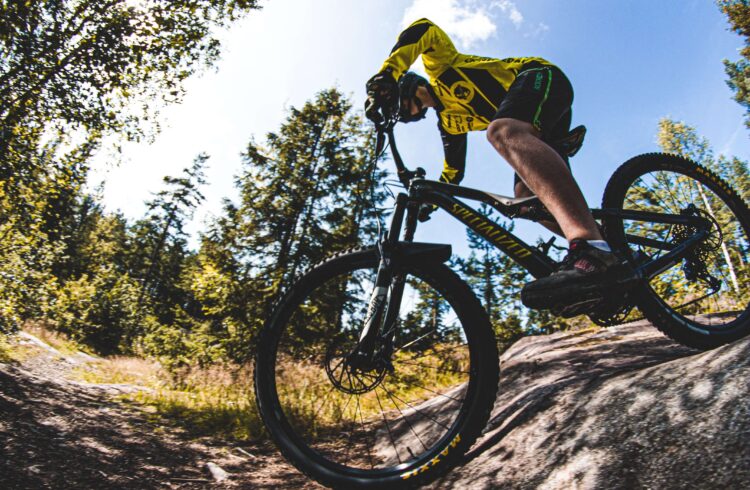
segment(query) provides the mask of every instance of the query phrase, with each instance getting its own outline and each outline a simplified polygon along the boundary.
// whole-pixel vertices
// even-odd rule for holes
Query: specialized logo
[[[452,85],[451,90],[452,94],[459,100],[470,100],[473,95],[473,88],[467,82],[463,81],[459,81]]]
[[[471,209],[463,206],[455,202],[449,211],[466,224],[473,230],[508,253],[511,257],[518,258],[523,258],[532,255],[532,252],[526,248],[512,236],[500,227],[491,222]]]
[[[401,475],[401,478],[405,480],[422,473],[426,472],[430,469],[435,466],[442,461],[441,456],[446,457],[449,453],[452,448],[456,447],[461,440],[458,434],[445,449],[441,451],[439,455],[435,457],[427,463],[418,468],[414,470]]]
[[[543,79],[544,77],[542,72],[537,72],[535,76],[534,85],[534,90],[541,90],[542,86]]]

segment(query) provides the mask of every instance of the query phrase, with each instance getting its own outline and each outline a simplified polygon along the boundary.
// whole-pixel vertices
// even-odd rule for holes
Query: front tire
[[[750,334],[750,212],[747,205],[728,184],[712,171],[680,156],[668,154],[647,154],[635,157],[624,164],[613,174],[605,190],[602,207],[678,214],[694,212],[713,222],[710,235],[688,255],[670,268],[651,278],[636,293],[635,304],[654,325],[671,338],[690,347],[708,349],[733,341]],[[606,216],[604,222],[607,239],[616,251],[635,264],[666,253],[658,248],[633,244],[639,239],[653,239],[664,242],[677,243],[691,232],[683,227],[644,221],[624,220],[616,216]]]
[[[495,340],[486,313],[467,284],[442,263],[414,261],[407,264],[394,263],[394,273],[406,275],[406,284],[389,367],[385,361],[366,372],[347,368],[346,354],[355,344],[370,298],[379,260],[376,250],[367,249],[335,257],[314,268],[293,285],[268,321],[260,337],[255,369],[255,387],[258,406],[269,433],[287,459],[303,472],[323,484],[339,488],[401,488],[417,486],[431,480],[450,469],[479,436],[493,407],[498,381],[498,356]]]

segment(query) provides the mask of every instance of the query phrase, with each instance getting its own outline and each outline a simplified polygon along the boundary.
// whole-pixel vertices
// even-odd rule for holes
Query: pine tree
[[[718,0],[717,4],[721,10],[728,18],[732,30],[744,38],[744,46],[740,51],[741,59],[734,62],[724,59],[725,70],[729,78],[727,83],[735,93],[735,100],[746,108],[746,126],[750,127],[750,2],[746,0]]]
[[[192,217],[195,210],[205,199],[199,188],[206,183],[204,170],[208,155],[200,154],[194,160],[190,167],[183,169],[182,175],[178,177],[167,176],[163,179],[167,188],[157,193],[155,197],[147,203],[148,213],[145,219],[139,221],[134,228],[133,255],[130,268],[134,277],[141,281],[142,288],[138,303],[142,306],[148,294],[159,320],[165,323],[171,323],[174,319],[174,307],[185,306],[186,300],[184,291],[178,286],[184,262],[189,255],[184,227]]]
[[[384,198],[378,186],[383,174],[375,168],[371,130],[364,124],[360,115],[352,115],[350,102],[334,88],[319,93],[301,108],[290,108],[288,116],[277,132],[269,133],[263,145],[251,140],[243,154],[243,170],[237,180],[240,196],[239,204],[225,203],[224,214],[202,238],[202,245],[190,274],[196,296],[204,304],[203,312],[215,338],[220,339],[231,359],[244,360],[249,354],[248,348],[279,295],[302,271],[324,258],[335,253],[374,240],[376,207]],[[330,301],[339,301],[345,291],[341,290]]]

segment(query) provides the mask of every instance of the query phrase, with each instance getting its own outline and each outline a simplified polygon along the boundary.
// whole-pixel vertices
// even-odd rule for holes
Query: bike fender
[[[411,260],[418,260],[437,261],[441,263],[446,262],[451,256],[452,252],[452,248],[450,244],[423,243],[419,242],[399,242],[394,250],[394,254],[397,259],[402,260],[406,259]]]

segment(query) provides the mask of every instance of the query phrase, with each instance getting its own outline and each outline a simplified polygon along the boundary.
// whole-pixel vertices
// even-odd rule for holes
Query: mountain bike
[[[394,132],[395,118],[386,118],[377,125],[377,155],[387,139],[404,192],[397,194],[390,224],[375,246],[338,254],[311,269],[294,283],[281,299],[260,335],[255,368],[256,402],[269,433],[289,462],[324,485],[343,488],[415,487],[430,481],[456,465],[482,432],[492,409],[498,384],[498,352],[490,319],[469,285],[445,264],[451,255],[451,245],[414,242],[420,205],[435,204],[515,261],[536,279],[552,273],[559,263],[550,256],[551,241],[532,246],[463,201],[468,200],[485,203],[509,219],[553,220],[536,197],[515,199],[465,187],[425,179],[424,169],[408,170],[397,150]],[[631,159],[616,170],[606,186],[601,209],[591,209],[612,248],[635,272],[636,281],[612,286],[590,301],[589,318],[601,325],[614,325],[628,318],[634,307],[670,338],[697,349],[710,349],[750,334],[750,210],[736,192],[713,171],[677,155],[645,154]]]

